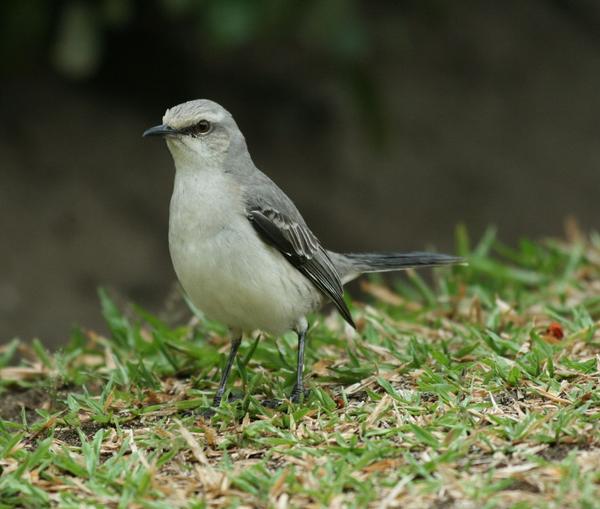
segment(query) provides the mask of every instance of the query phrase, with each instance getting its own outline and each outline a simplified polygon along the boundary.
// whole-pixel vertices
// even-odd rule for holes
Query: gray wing
[[[264,241],[279,250],[286,259],[298,270],[303,274],[327,297],[333,302],[342,316],[351,326],[355,327],[351,314],[343,299],[343,289],[339,274],[328,254],[308,227],[292,202],[269,178],[261,174],[267,180],[261,185],[250,186],[247,190],[246,203],[248,219]]]

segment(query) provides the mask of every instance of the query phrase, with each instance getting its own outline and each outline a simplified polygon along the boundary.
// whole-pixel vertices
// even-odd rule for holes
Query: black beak
[[[164,124],[152,127],[143,132],[143,137],[154,136],[163,136],[177,133],[177,131],[169,126]]]

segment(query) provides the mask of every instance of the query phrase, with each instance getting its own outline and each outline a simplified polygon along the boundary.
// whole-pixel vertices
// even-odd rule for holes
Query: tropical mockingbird
[[[331,301],[346,321],[354,327],[353,319],[343,297],[343,285],[363,273],[391,271],[415,267],[446,265],[461,262],[459,258],[442,254],[418,252],[408,253],[338,253],[325,249],[309,228],[291,199],[267,176],[254,166],[243,136],[230,113],[218,104],[208,100],[194,100],[167,109],[161,124],[145,131],[143,136],[161,136],[165,138],[176,168],[174,187],[170,205],[169,247],[176,274],[190,301],[209,317],[228,326],[232,332],[232,346],[213,404],[218,406],[224,393],[227,380],[244,332],[258,329],[274,335],[293,329],[298,335],[297,376],[291,399],[295,402],[301,401],[304,395],[303,370],[305,339],[308,327],[307,314],[317,309],[326,301]]]

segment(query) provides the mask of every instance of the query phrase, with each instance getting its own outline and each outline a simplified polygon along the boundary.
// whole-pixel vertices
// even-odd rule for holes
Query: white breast
[[[218,171],[177,170],[171,203],[169,233],[170,252],[178,278],[192,302],[210,318],[219,321],[232,328],[247,331],[258,329],[275,334],[294,328],[299,320],[320,304],[321,297],[315,287],[275,249],[268,246],[260,239],[246,216],[242,199],[242,190],[231,177]]]

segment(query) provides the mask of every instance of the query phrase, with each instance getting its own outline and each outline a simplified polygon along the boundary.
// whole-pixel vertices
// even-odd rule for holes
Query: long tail
[[[466,262],[464,258],[443,254],[424,252],[398,253],[392,252],[390,253],[330,253],[331,256],[341,276],[344,283],[350,281],[363,273],[396,271],[411,268],[432,267],[459,264],[465,264]]]
[[[464,263],[464,259],[450,255],[424,252],[414,252],[410,253],[345,253],[344,256],[351,261],[355,270],[362,272],[381,272],[398,270],[410,268],[427,267]]]

